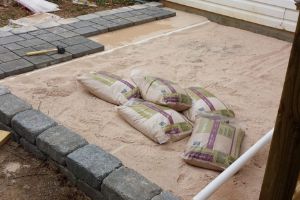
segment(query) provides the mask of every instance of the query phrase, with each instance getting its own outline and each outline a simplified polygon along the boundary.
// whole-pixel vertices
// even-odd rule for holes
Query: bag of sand
[[[77,79],[87,90],[99,98],[110,103],[118,105],[121,105],[127,102],[129,99],[134,98],[139,98],[140,96],[138,88],[132,83],[129,82],[116,75],[103,71],[98,71],[100,72],[93,72],[78,76]]]
[[[183,111],[191,107],[192,103],[191,98],[187,95],[186,91],[177,84],[171,81],[167,80],[157,77],[145,75],[137,73],[138,74],[131,74],[131,78],[138,87],[144,100],[152,102],[161,105],[169,107],[177,111]]]
[[[235,116],[234,112],[230,109],[214,95],[206,90],[200,87],[191,87],[186,89],[187,94],[189,95],[192,100],[192,106],[188,110],[184,111],[184,115],[191,121],[193,122],[196,120],[197,116],[205,116],[203,117],[214,115],[214,116],[218,115],[227,117],[231,118],[235,117]]]
[[[192,135],[187,144],[183,157],[184,161],[189,164],[200,167],[219,171],[223,171],[225,169],[239,157],[240,153],[241,145],[245,134],[243,130],[228,123],[224,121],[219,118],[213,119],[199,117],[196,119]]]
[[[117,108],[118,112],[122,118],[139,131],[152,140],[160,144],[165,143],[169,141],[177,141],[186,137],[190,135],[192,131],[192,125],[185,119],[183,115],[168,107],[161,106],[139,99],[132,99],[123,105]]]

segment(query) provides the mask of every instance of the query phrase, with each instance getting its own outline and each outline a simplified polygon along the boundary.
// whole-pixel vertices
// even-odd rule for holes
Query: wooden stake
[[[261,190],[260,196],[260,200],[287,200],[292,199],[299,174],[300,164],[300,15],[298,21],[296,30],[285,81],[278,113],[275,126],[274,133],[269,154],[267,165]]]

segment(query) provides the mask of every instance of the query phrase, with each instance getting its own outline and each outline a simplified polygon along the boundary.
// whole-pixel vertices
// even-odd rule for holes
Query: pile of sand
[[[99,70],[104,70],[127,78],[132,69],[138,68],[179,83],[184,87],[195,86],[203,86],[232,107],[237,116],[238,123],[247,131],[242,150],[245,151],[269,130],[273,127],[276,116],[286,68],[288,61],[291,44],[286,42],[237,29],[226,27],[212,23],[208,24],[164,37],[153,40],[144,44],[130,46],[107,54],[97,54],[66,63],[27,75],[22,75],[14,79],[8,78],[2,83],[10,88],[13,93],[26,100],[61,123],[73,129],[83,136],[91,143],[96,144],[120,158],[126,166],[133,168],[163,188],[171,191],[187,200],[191,199],[202,188],[218,175],[219,173],[190,166],[183,162],[180,156],[184,148],[188,138],[175,143],[160,145],[156,144],[131,127],[116,114],[114,106],[94,97],[84,90],[76,80],[78,74]],[[259,152],[243,169],[230,180],[214,195],[212,199],[228,199],[232,200],[249,199],[258,199],[260,189],[267,158],[268,146]]]

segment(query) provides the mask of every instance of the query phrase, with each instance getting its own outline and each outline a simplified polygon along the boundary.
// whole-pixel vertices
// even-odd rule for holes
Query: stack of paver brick
[[[55,64],[63,62],[89,54],[104,51],[104,46],[85,38],[86,37],[120,29],[152,21],[175,16],[177,13],[162,8],[156,7],[150,4],[139,5],[98,12],[91,14],[83,15],[76,18],[68,19],[59,22],[39,24],[34,27],[26,27],[13,29],[9,31],[0,31],[0,79],[5,77],[23,73]],[[25,56],[27,52],[54,48],[58,45],[66,48],[66,54],[58,54],[54,52],[45,55],[31,56]]]

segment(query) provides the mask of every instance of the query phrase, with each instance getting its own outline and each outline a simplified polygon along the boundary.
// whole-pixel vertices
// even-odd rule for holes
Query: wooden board
[[[0,145],[1,147],[4,143],[5,144],[6,141],[10,138],[11,134],[10,132],[6,131],[0,130]]]

